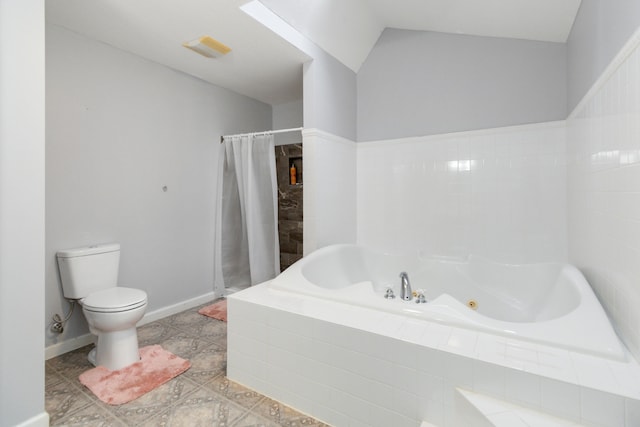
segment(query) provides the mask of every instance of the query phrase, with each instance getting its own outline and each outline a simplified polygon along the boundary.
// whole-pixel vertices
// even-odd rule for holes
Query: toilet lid
[[[131,310],[144,305],[147,301],[147,296],[144,291],[137,289],[122,287],[115,287],[96,292],[91,294],[81,301],[85,310],[100,312],[117,312]]]

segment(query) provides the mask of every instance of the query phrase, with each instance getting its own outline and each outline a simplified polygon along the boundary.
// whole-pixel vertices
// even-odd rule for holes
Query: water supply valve
[[[52,320],[51,326],[50,328],[52,332],[60,334],[64,332],[64,326],[71,316],[73,312],[75,305],[75,301],[70,299],[70,312],[66,315],[64,319],[57,313],[53,315]]]
[[[58,314],[54,314],[53,319],[52,317],[51,331],[55,333],[62,333],[64,330],[64,324],[61,318]]]

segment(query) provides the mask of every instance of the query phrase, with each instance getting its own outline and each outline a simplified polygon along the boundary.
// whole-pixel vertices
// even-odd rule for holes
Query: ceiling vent
[[[183,46],[192,50],[206,57],[211,58],[215,58],[220,57],[226,54],[231,51],[231,48],[216,40],[209,36],[203,36],[199,38],[185,43],[184,42]]]

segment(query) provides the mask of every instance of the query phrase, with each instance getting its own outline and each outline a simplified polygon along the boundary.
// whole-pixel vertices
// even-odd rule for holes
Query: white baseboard
[[[29,419],[24,421],[15,427],[49,427],[49,415],[47,412],[43,412]]]
[[[95,336],[89,333],[80,336],[71,338],[57,343],[52,345],[45,348],[45,360],[47,360],[90,344],[95,342]]]
[[[138,323],[138,327],[178,313],[185,310],[204,304],[216,298],[213,291],[203,295],[146,313],[142,320]],[[95,342],[95,336],[91,333],[72,338],[52,345],[45,348],[45,360],[47,360],[92,343]]]
[[[138,327],[172,315],[208,302],[215,299],[215,292],[210,292],[201,296],[177,303],[173,305],[161,308],[145,314],[142,320],[138,323]]]

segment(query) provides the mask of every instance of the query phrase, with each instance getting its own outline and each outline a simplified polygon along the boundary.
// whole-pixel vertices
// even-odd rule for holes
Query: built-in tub
[[[270,288],[409,316],[459,327],[483,331],[622,361],[626,359],[625,351],[599,302],[581,272],[572,265],[549,263],[511,265],[499,263],[473,256],[460,260],[420,256],[390,255],[355,245],[332,245],[318,250],[300,260],[269,283]],[[403,271],[407,273],[413,290],[424,293],[427,303],[400,300],[400,281],[399,274]],[[393,290],[395,298],[384,298],[388,288]]]

